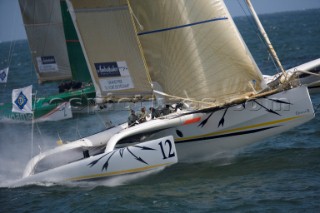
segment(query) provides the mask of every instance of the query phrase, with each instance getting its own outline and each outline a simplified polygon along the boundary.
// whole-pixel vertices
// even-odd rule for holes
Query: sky
[[[18,0],[0,0],[0,42],[7,41],[17,40],[22,39],[26,39],[26,34],[22,22],[21,14],[18,2]],[[300,10],[304,10],[309,9],[320,8],[320,0],[251,0],[254,7],[258,15],[261,14],[278,12]],[[231,14],[234,16],[244,15],[240,6],[238,2],[244,0],[225,0],[226,4],[229,9]]]
[[[303,10],[320,8],[320,0],[251,0],[252,4],[254,7],[257,14],[273,13],[280,12],[290,11]],[[231,14],[234,16],[244,15],[244,14],[240,6],[239,7],[239,2],[244,2],[244,0],[225,0],[225,2]]]

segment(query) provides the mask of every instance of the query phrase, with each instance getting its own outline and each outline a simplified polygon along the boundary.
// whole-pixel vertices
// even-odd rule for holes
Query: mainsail
[[[176,0],[172,1],[158,0],[147,1],[143,0],[130,0],[129,2],[137,32],[152,80],[160,84],[164,93],[173,96],[187,98],[199,101],[212,102],[219,105],[235,99],[243,98],[264,88],[264,83],[262,75],[234,23],[223,1],[224,0],[203,0],[199,1],[189,0]]]
[[[152,94],[151,84],[141,51],[139,47],[139,43],[136,35],[127,3],[127,1],[121,0],[108,1],[94,0],[69,0],[68,5],[69,9],[73,17],[74,24],[77,30],[78,36],[81,42],[82,46],[96,91],[96,97],[116,99],[121,98],[133,98],[137,96],[147,97]]]
[[[20,7],[31,51],[33,63],[34,63],[39,82],[54,81],[68,79],[72,77],[66,45],[60,6],[60,0],[53,0],[49,1],[45,0],[19,0]]]

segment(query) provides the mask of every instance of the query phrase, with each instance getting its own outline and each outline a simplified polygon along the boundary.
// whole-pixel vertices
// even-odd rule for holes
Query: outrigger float
[[[46,182],[52,183],[74,181],[88,181],[117,176],[152,171],[162,169],[178,162],[178,158],[174,142],[173,137],[169,136],[162,138],[121,148],[111,151],[103,151],[104,146],[99,146],[99,140],[95,140],[103,135],[98,134],[93,136],[76,141],[65,145],[60,146],[54,149],[35,156],[28,164],[21,180],[15,183],[16,186],[27,184],[34,184]],[[110,135],[120,128],[116,128],[109,131]]]

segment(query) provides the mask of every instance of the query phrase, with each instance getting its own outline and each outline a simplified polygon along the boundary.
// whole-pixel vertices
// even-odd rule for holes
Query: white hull
[[[46,182],[77,181],[98,179],[141,172],[145,172],[153,170],[158,170],[177,163],[178,159],[172,135],[155,140],[150,141],[134,146],[127,147],[123,149],[118,149],[107,153],[103,153],[92,156],[88,156],[80,161],[70,162],[63,166],[59,166],[46,171],[40,172],[34,175],[27,176],[21,180],[15,183],[16,186],[33,183]],[[51,159],[51,162],[46,162],[47,164],[51,164],[51,166],[61,159]],[[39,169],[36,165],[35,169]]]
[[[77,164],[73,163],[57,168],[69,168],[73,165],[86,165],[87,159],[81,160],[82,150],[96,147],[105,148],[103,154],[112,152],[119,149],[140,143],[159,139],[169,135],[173,135],[179,159],[179,162],[200,161],[211,159],[216,157],[223,153],[236,151],[246,147],[249,145],[302,124],[314,118],[314,111],[306,86],[296,88],[282,92],[263,98],[246,102],[246,103],[210,112],[185,114],[178,113],[172,114],[166,118],[153,120],[128,128],[126,124],[113,128],[92,136],[64,145],[46,153],[42,153],[29,162],[24,174],[24,177],[32,176],[37,164],[47,158],[57,159],[54,155],[68,151],[74,151],[78,154],[73,160],[79,160]],[[77,167],[80,173],[78,178],[88,175],[86,170],[82,170]],[[54,171],[62,171],[68,173],[68,169],[58,170]],[[74,181],[78,177],[73,177]],[[90,155],[94,155],[93,151]],[[68,154],[64,156],[72,156]]]
[[[60,104],[57,107],[48,113],[44,115],[37,119],[35,119],[35,122],[54,121],[57,121],[61,120],[68,119],[72,118],[72,113],[71,109],[70,104],[69,102],[65,102]]]
[[[314,118],[314,110],[306,87],[302,86],[257,100],[257,103],[253,101],[247,102],[244,109],[242,105],[233,106],[227,109],[223,109],[210,113],[198,113],[175,118],[168,120],[164,119],[160,121],[156,120],[141,124],[122,131],[116,136],[110,139],[107,145],[107,150],[113,149],[114,145],[121,145],[121,138],[128,138],[124,141],[130,141],[137,133],[144,138],[142,141],[154,139],[166,135],[172,135],[174,136],[179,156],[179,162],[188,161],[199,161],[210,159],[222,153],[231,152],[238,150],[256,142],[287,130],[302,124]],[[154,132],[152,123],[160,129],[163,128],[163,131]],[[279,100],[283,102],[282,104],[273,100]],[[159,122],[167,125],[160,126]],[[270,112],[265,109],[272,110],[275,112]],[[206,124],[202,123],[207,119]]]

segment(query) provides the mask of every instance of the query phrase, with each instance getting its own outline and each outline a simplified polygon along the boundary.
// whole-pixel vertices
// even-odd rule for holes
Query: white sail
[[[66,45],[60,6],[60,0],[19,0],[20,7],[26,31],[34,65],[37,73],[39,82],[52,81],[68,79],[72,77]]]
[[[227,101],[244,97],[251,93],[261,90],[264,86],[263,77],[236,27],[223,1],[221,0],[203,0],[199,1],[185,0],[166,1],[162,0],[154,0],[150,1],[140,0],[130,0],[130,5],[142,47],[151,76],[152,80],[160,84],[164,92],[170,95],[204,101],[214,101],[215,104],[221,105]]]
[[[68,2],[69,11],[71,11],[80,41],[86,58],[90,73],[95,85],[97,97],[110,98],[130,98],[138,95],[147,96],[152,93],[150,81],[145,67],[143,58],[139,48],[139,44],[137,38],[126,1],[122,0],[117,1],[85,0],[72,0]]]

